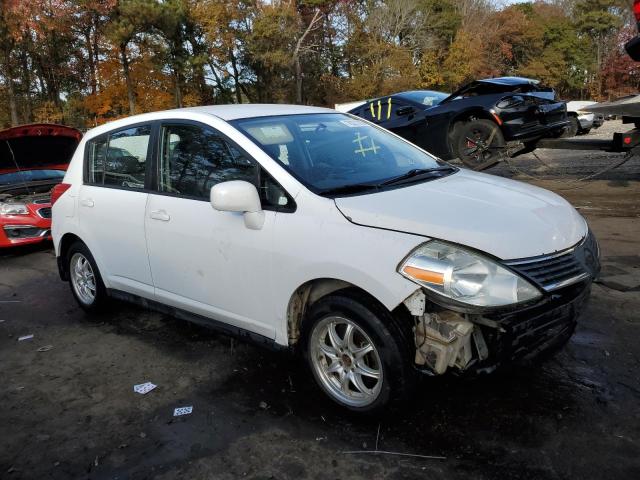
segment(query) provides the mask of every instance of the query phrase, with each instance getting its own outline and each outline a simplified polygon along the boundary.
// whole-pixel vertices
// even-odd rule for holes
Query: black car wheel
[[[498,163],[504,155],[505,139],[498,125],[490,120],[482,119],[472,119],[467,121],[458,123],[454,127],[452,134],[452,143],[453,151],[462,162],[469,168],[475,170],[484,170]]]
[[[563,138],[567,138],[576,136],[580,130],[580,126],[577,117],[573,116],[569,116],[569,119],[570,123],[566,128],[562,136]]]

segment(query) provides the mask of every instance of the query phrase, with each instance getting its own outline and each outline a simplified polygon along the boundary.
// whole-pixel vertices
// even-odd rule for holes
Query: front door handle
[[[150,218],[157,220],[164,221],[169,221],[170,217],[168,213],[164,210],[158,210],[150,212]]]
[[[95,204],[93,200],[89,198],[85,199],[82,199],[80,203],[81,203],[82,206],[89,207],[94,207]]]

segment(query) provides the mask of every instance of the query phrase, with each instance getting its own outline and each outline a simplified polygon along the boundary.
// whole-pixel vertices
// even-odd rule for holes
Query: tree
[[[0,0],[0,41],[1,55],[0,60],[1,74],[4,80],[5,86],[5,94],[8,100],[11,125],[17,125],[19,121],[14,83],[14,59],[13,57],[15,45],[16,26],[12,19],[12,15],[15,10],[16,5],[14,1],[6,0]]]
[[[602,96],[602,77],[600,73],[604,59],[608,54],[612,46],[613,35],[618,31],[622,24],[622,11],[618,0],[579,0],[575,7],[576,21],[576,25],[579,32],[588,36],[591,41],[591,45],[595,50],[595,58],[593,70],[595,78],[594,81],[595,86],[594,93],[598,98]]]

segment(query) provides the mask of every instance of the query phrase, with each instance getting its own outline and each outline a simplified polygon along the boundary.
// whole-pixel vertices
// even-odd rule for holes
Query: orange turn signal
[[[407,275],[417,280],[439,285],[444,285],[444,275],[443,273],[420,269],[415,267],[409,266],[405,266],[402,271]]]

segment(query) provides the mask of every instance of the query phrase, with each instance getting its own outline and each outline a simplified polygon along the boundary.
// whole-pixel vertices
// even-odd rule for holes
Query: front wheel
[[[353,411],[370,413],[378,411],[392,401],[405,400],[413,387],[415,374],[409,363],[410,353],[406,333],[396,326],[390,314],[372,300],[345,295],[330,295],[313,305],[303,328],[303,348],[308,365],[318,385],[334,402]]]
[[[484,170],[496,164],[503,158],[505,143],[504,137],[500,128],[495,122],[484,119],[470,119],[470,120],[458,123],[454,126],[451,137],[452,148],[457,157],[462,161],[464,165],[473,170]]]

